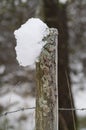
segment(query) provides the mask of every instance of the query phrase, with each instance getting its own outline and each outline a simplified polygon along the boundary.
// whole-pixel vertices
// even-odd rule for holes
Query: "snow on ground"
[[[86,108],[86,78],[83,72],[83,67],[81,63],[80,62],[76,62],[76,63],[71,64],[71,69],[72,67],[73,71],[76,71],[75,75],[72,71],[70,75],[71,76],[72,84],[72,90],[74,99],[75,107],[76,108],[81,108],[79,109]],[[76,111],[77,115],[77,116],[82,117],[86,117],[86,111]]]
[[[4,128],[8,127],[9,129],[10,130],[25,130],[23,129],[28,130],[34,130],[35,126],[35,110],[33,109],[27,109],[29,110],[22,111],[16,112],[18,113],[8,114],[8,115],[4,117],[0,117],[0,127],[6,119],[8,119],[6,120],[10,123],[7,123],[4,127]],[[2,96],[1,94],[0,99],[0,108],[1,106],[5,109],[4,110],[2,113],[6,112],[7,111],[12,111],[23,108],[23,107],[26,108],[35,107],[35,98],[29,95],[25,97],[23,97],[15,92],[18,90],[15,91],[13,90],[10,91],[9,89],[9,92],[6,94]],[[24,90],[20,88],[20,91],[22,91]],[[10,86],[13,88],[14,88],[14,86]]]
[[[15,49],[17,54],[17,59],[20,65],[25,66],[31,65],[35,63],[39,56],[41,52],[43,47],[46,43],[46,41],[42,40],[49,34],[49,30],[48,26],[39,19],[37,18],[32,18],[30,19],[17,30],[14,32],[16,40],[17,40],[17,45]]]

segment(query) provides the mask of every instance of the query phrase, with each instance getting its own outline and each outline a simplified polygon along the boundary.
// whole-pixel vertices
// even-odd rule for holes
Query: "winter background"
[[[36,87],[35,80],[35,68],[34,64],[31,66],[27,66],[25,67],[19,66],[18,62],[16,59],[16,51],[15,53],[16,40],[14,36],[14,30],[18,29],[21,25],[25,23],[29,18],[33,17],[33,14],[35,14],[36,8],[38,4],[38,0],[19,0],[15,0],[15,2],[5,0],[1,0],[0,3],[0,114],[9,111],[20,109],[23,107],[34,107],[35,105],[35,85]],[[70,75],[72,83],[72,91],[76,108],[86,108],[86,42],[86,1],[84,0],[81,3],[77,0],[73,0],[75,1],[70,4],[69,4],[67,8],[67,12],[69,19],[68,23],[69,31],[69,39],[70,53],[69,58],[70,64],[69,64],[71,71]],[[0,117],[0,130],[6,129],[13,130],[34,130],[35,124],[35,113],[34,109],[32,110],[20,111],[20,112],[8,115],[4,117]],[[79,130],[86,130],[86,111],[76,111],[79,120],[80,126]],[[62,0],[60,1],[64,4],[67,0]],[[79,10],[79,6],[84,7]]]

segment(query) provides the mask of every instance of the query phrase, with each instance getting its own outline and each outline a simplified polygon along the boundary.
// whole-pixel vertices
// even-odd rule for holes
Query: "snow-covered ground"
[[[72,70],[70,74],[71,79],[72,83],[72,90],[73,96],[75,107],[77,109],[86,109],[86,76],[84,72],[82,71],[84,70],[82,62],[78,60],[73,61],[71,64],[70,62],[70,67]],[[85,119],[86,117],[86,110],[76,110],[77,117],[78,120],[80,120]],[[86,126],[83,126],[82,123],[80,123],[80,121],[78,122],[81,124],[78,125],[80,126],[79,130],[86,130]]]
[[[24,110],[23,112],[23,110],[16,113],[8,114],[7,116],[1,117],[0,118],[0,128],[4,129],[5,128],[6,130],[6,126],[9,130],[34,130],[35,126],[35,109],[27,109],[29,110]],[[35,98],[33,96],[27,95],[29,96],[24,96],[20,94],[19,95],[18,85],[17,87],[17,91],[16,88],[14,86],[10,85],[9,86],[9,92],[6,92],[8,93],[2,96],[1,94],[0,99],[0,107],[2,107],[3,108],[2,113],[9,111],[12,111],[20,109],[24,107],[24,108],[28,108],[35,107]],[[22,93],[24,93],[24,88],[23,88],[19,87],[19,88],[21,92]],[[7,121],[5,124],[6,119]],[[6,124],[3,126],[1,125]],[[24,85],[22,86],[24,87]]]
[[[35,107],[35,83],[33,66],[32,66],[29,68],[27,67],[23,69],[24,68],[20,69],[22,68],[15,70],[11,70],[8,72],[6,72],[6,69],[4,65],[0,67],[0,130],[6,129],[13,130],[34,130],[35,126],[35,109],[28,109],[23,111],[23,110],[20,111],[15,113],[9,114],[5,116],[1,116],[2,114],[3,113],[11,111],[13,111],[24,108],[30,108]]]

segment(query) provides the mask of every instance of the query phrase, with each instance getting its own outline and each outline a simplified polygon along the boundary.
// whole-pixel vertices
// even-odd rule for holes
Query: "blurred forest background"
[[[18,28],[30,18],[33,17],[38,17],[48,24],[48,26],[58,28],[59,34],[58,52],[59,58],[58,72],[59,96],[59,107],[70,108],[70,107],[81,108],[86,108],[86,51],[86,0],[48,0],[0,0],[0,114],[6,112],[4,111],[9,111],[19,109],[23,107],[31,107],[35,106],[35,85],[36,87],[35,78],[35,66],[27,67],[23,68],[17,64],[15,50],[16,43],[14,35],[14,31]],[[28,110],[26,111],[20,112],[8,115],[4,117],[0,117],[0,130],[34,130],[35,126],[35,110]],[[74,130],[74,120],[76,124],[77,130],[86,130],[86,111],[77,111],[73,113],[70,111],[61,111],[59,114],[60,119],[59,120],[59,130]],[[72,92],[72,100],[73,102],[71,107],[71,101],[69,95],[69,91],[66,74],[67,74],[70,84],[70,88]],[[74,119],[73,121],[73,116],[74,113]]]

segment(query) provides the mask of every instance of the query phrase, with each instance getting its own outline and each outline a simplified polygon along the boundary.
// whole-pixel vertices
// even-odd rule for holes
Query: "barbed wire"
[[[16,110],[8,111],[4,113],[0,114],[0,117],[6,116],[10,114],[12,114],[22,111],[34,109],[37,107],[31,107],[27,108],[29,107],[25,108],[23,107],[21,108]],[[86,108],[58,108],[58,111],[86,111]]]
[[[16,112],[23,111],[31,109],[35,109],[35,107],[31,107],[27,108],[29,107],[25,108],[23,107],[21,108],[16,110],[10,111],[5,112],[5,113],[0,114],[0,117],[7,116],[9,114],[18,113]]]

